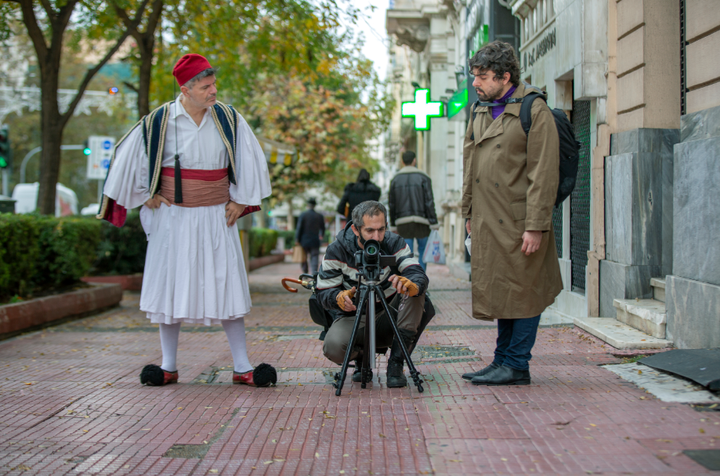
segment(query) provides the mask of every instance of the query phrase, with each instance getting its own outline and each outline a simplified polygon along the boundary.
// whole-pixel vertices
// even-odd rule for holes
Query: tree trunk
[[[64,127],[58,104],[59,68],[49,64],[45,69],[41,82],[41,144],[42,148],[40,160],[40,175],[37,202],[37,208],[40,213],[46,215],[55,215],[56,185],[58,181],[60,170],[62,136]],[[51,54],[48,62],[55,63]],[[59,57],[56,62],[59,64]]]
[[[154,51],[154,32],[147,32],[142,42],[138,42],[138,46],[140,54],[139,77],[139,83],[137,104],[139,119],[150,113],[150,91]]]

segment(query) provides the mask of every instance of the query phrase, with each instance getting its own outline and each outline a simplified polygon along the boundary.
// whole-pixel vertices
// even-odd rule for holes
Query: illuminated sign
[[[467,88],[463,82],[462,88],[455,92],[448,102],[448,119],[452,118],[462,111],[467,105],[469,101],[469,93]]]
[[[430,130],[430,123],[429,119],[432,117],[443,117],[444,113],[444,106],[442,102],[437,102],[429,101],[429,89],[417,89],[415,92],[415,102],[403,102],[401,112],[402,117],[414,117],[415,130]]]

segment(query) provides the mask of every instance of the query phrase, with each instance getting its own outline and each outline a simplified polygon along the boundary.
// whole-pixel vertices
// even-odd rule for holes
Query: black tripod
[[[380,301],[393,330],[394,336],[401,348],[412,378],[419,392],[423,392],[422,381],[411,359],[408,351],[400,334],[396,323],[393,318],[383,292],[378,286],[379,281],[360,278],[359,297],[354,325],[340,372],[335,374],[335,380],[336,396],[340,396],[345,380],[353,347],[362,317],[363,308],[367,305],[367,315],[364,340],[364,348],[361,375],[361,388],[366,388],[367,382],[371,380],[371,371],[375,366],[375,324],[376,314],[375,310],[376,298]]]

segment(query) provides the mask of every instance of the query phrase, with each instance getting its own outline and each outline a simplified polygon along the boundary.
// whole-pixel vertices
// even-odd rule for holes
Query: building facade
[[[481,45],[498,38],[515,44],[522,65],[522,80],[546,91],[549,106],[566,111],[581,145],[578,179],[574,193],[552,214],[565,289],[551,307],[556,313],[574,318],[576,323],[592,332],[598,317],[615,318],[656,338],[666,338],[682,349],[720,346],[720,247],[714,238],[720,234],[720,220],[714,213],[713,193],[720,181],[720,63],[715,59],[720,45],[720,11],[713,0],[470,0],[465,3],[447,1],[426,3],[398,1],[388,13],[388,32],[397,39],[394,58],[404,58],[394,65],[404,81],[398,102],[413,100],[411,81],[430,88],[432,99],[454,104],[469,82],[453,75]],[[404,142],[401,147],[416,147],[422,168],[432,176],[451,263],[463,262],[464,227],[458,204],[462,182],[461,144],[467,121],[467,108],[448,118],[432,119],[432,129]],[[395,128],[408,131],[398,114]],[[474,102],[474,92],[469,87],[466,103]]]

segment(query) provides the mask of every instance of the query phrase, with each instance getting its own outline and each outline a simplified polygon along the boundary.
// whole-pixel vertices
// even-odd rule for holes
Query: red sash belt
[[[182,203],[174,204],[175,191],[174,174],[174,168],[168,167],[163,167],[161,173],[161,188],[159,193],[173,205],[185,207],[198,207],[225,204],[230,200],[228,173],[227,169],[207,170],[199,170],[185,169],[181,170],[182,186]]]

